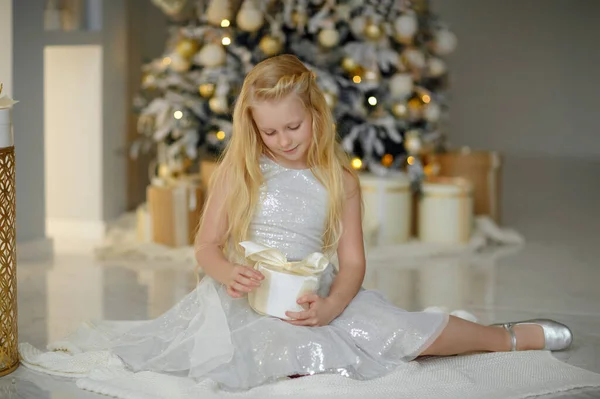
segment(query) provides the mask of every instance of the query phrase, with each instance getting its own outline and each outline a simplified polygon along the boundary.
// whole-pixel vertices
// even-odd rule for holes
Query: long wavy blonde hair
[[[326,189],[329,195],[327,216],[324,228],[323,251],[329,254],[334,252],[342,232],[342,209],[345,196],[343,179],[345,171],[356,178],[348,157],[339,144],[332,114],[320,88],[316,85],[315,76],[295,55],[281,55],[259,62],[247,75],[234,108],[232,136],[211,179],[209,187],[209,198],[215,184],[227,184],[228,196],[223,206],[227,217],[227,229],[223,240],[231,245],[225,245],[227,257],[231,260],[243,259],[243,253],[238,243],[248,239],[249,227],[259,199],[259,190],[263,182],[259,161],[261,155],[271,153],[263,142],[252,116],[252,108],[254,104],[267,100],[279,100],[291,94],[297,95],[303,105],[312,117],[312,141],[307,153],[307,165],[315,176]]]

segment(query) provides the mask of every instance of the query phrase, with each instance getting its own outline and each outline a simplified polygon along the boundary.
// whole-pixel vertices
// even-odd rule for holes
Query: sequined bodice
[[[267,246],[278,249],[284,253],[290,261],[300,260],[313,252],[322,252],[327,203],[327,193],[325,189],[309,170],[298,170],[285,168],[266,157],[262,157],[260,166],[264,177],[265,182],[261,188],[261,197],[253,219],[250,226],[250,235],[252,240]]]

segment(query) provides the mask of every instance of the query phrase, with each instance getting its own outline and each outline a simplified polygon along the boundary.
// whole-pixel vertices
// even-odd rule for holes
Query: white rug
[[[54,374],[75,376],[77,386],[83,389],[121,399],[148,399],[237,398],[241,399],[260,398],[295,398],[299,399],[328,398],[350,399],[354,398],[439,399],[449,398],[466,399],[498,399],[525,398],[589,387],[600,387],[600,375],[565,364],[554,358],[551,353],[542,351],[530,352],[500,353],[425,359],[409,363],[386,376],[375,380],[359,381],[335,375],[320,375],[280,381],[243,392],[229,392],[221,390],[217,384],[208,380],[197,383],[189,378],[168,376],[151,372],[132,373],[118,366],[121,360],[107,353],[95,353],[93,362],[77,357],[85,354],[51,352],[43,353],[28,345],[21,345],[20,350],[24,366],[47,372],[52,368],[63,371]]]

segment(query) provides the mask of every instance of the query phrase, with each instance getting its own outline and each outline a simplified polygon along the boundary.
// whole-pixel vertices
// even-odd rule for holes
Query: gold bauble
[[[199,86],[199,92],[201,96],[205,98],[209,98],[212,97],[215,91],[215,84],[213,83],[204,83]]]
[[[376,24],[371,21],[369,21],[366,26],[364,32],[367,37],[372,40],[376,40],[380,39],[383,35],[383,30],[380,25]]]
[[[393,164],[394,158],[391,154],[385,154],[382,158],[381,162],[383,166],[388,167],[389,167]]]
[[[359,65],[355,62],[353,58],[349,57],[344,57],[342,61],[342,67],[346,72],[350,73],[354,73],[359,67]]]
[[[268,35],[263,37],[260,41],[259,46],[262,52],[267,56],[273,56],[277,54],[281,51],[282,47],[281,39],[276,38]]]
[[[408,107],[409,115],[411,119],[417,119],[421,118],[423,110],[423,102],[418,98],[414,98],[413,96],[408,102]]]
[[[228,112],[228,106],[226,98],[222,97],[212,97],[209,101],[209,106],[212,111],[218,114],[224,114]]]
[[[187,38],[183,38],[177,43],[176,48],[176,52],[180,55],[185,58],[189,58],[193,56],[198,50],[200,46],[197,41]]]
[[[334,109],[337,103],[338,99],[336,95],[330,92],[325,92],[323,93],[328,106],[331,108],[329,109]]]
[[[294,11],[292,15],[292,20],[293,24],[297,27],[300,26],[304,26],[307,24],[308,20],[308,16],[305,12],[299,11]]]
[[[406,118],[408,115],[408,107],[406,103],[404,102],[397,102],[399,103],[394,103],[392,106],[392,113],[398,118]]]

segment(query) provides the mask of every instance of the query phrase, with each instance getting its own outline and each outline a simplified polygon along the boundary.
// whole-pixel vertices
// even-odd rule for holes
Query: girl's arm
[[[348,173],[344,173],[344,182],[346,197],[343,209],[342,220],[343,231],[339,241],[337,252],[339,263],[339,272],[332,285],[328,299],[339,314],[343,311],[359,291],[363,282],[366,268],[366,264],[362,228],[361,201],[360,186],[358,180]]]
[[[258,285],[258,280],[262,280],[263,276],[252,268],[245,266],[233,264],[227,260],[223,252],[224,245],[226,245],[227,217],[224,206],[227,195],[227,186],[224,181],[217,181],[212,188],[213,192],[203,211],[203,220],[195,241],[195,254],[198,265],[208,275],[217,281],[227,286],[228,292],[232,297],[241,297],[243,292],[249,292]]]

